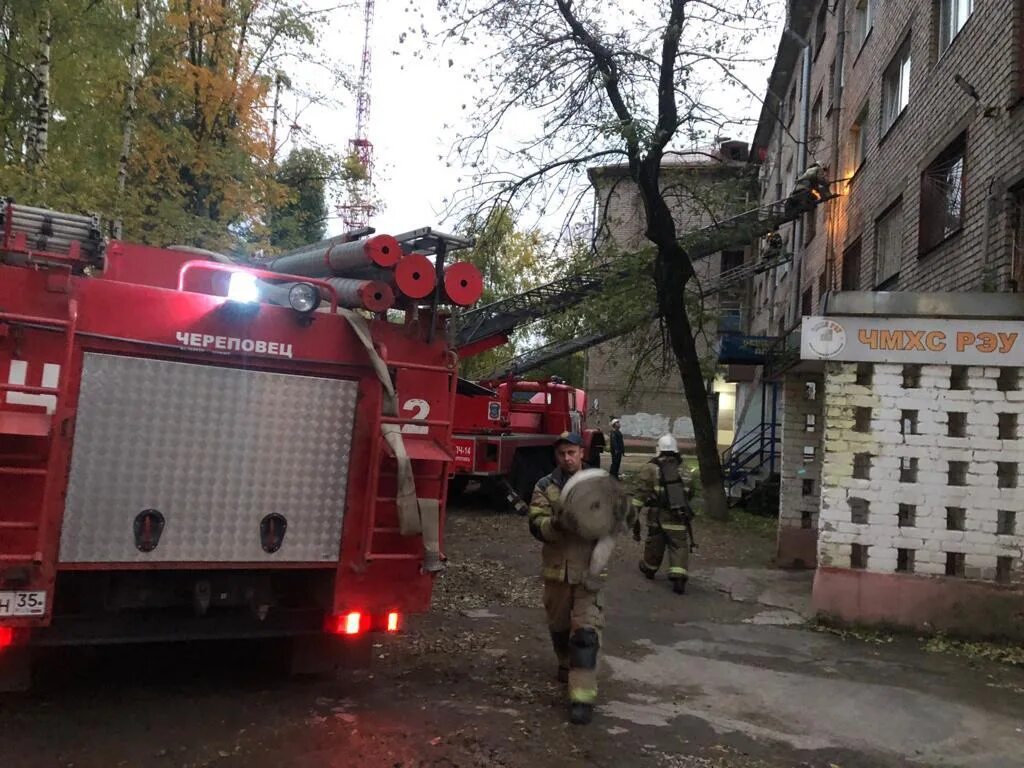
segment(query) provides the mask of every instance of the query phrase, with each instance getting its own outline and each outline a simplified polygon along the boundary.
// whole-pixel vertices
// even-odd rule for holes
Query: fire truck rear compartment
[[[153,564],[187,563],[201,569],[203,563],[325,564],[338,561],[358,384],[353,381],[95,353],[85,353],[59,557],[60,564]]]

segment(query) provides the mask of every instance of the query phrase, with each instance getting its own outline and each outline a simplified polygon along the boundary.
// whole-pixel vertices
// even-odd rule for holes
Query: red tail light
[[[327,624],[327,630],[333,634],[346,635],[356,635],[361,633],[365,628],[362,614],[356,611],[344,614],[331,616]]]
[[[399,616],[398,612],[388,612],[386,619],[386,631],[393,633],[398,631],[399,627]]]
[[[0,649],[3,649],[13,644],[14,636],[14,632],[13,628],[0,626]]]
[[[349,635],[356,635],[361,631],[362,625],[362,615],[358,612],[351,612],[344,616],[344,634]]]

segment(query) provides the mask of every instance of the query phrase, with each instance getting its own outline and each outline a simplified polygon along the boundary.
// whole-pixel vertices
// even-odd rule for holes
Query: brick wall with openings
[[[1024,582],[1024,396],[1018,369],[924,365],[874,364],[867,378],[864,363],[831,363],[824,384],[825,428],[818,549],[819,565],[887,573],[911,573],[1019,584]]]

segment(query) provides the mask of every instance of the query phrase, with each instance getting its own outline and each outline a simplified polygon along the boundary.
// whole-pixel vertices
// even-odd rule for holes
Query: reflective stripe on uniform
[[[675,566],[671,566],[668,570],[669,576],[687,576],[688,572],[686,568]]]
[[[550,515],[550,511],[546,508],[534,506],[529,507],[529,517],[532,519],[538,516]]]
[[[644,506],[643,502],[639,499],[634,497],[631,501],[633,507],[640,508]]]
[[[579,703],[589,703],[591,704],[597,700],[597,692],[596,688],[570,688],[570,700]]]
[[[561,565],[557,566],[553,566],[543,567],[542,572],[542,578],[549,581],[563,582],[566,578],[566,571],[564,566]]]
[[[687,529],[684,524],[666,523],[663,522],[658,525],[664,530],[669,531],[685,532]]]

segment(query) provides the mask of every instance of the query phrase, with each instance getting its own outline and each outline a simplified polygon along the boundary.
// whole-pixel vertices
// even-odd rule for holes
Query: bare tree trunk
[[[694,274],[692,265],[676,237],[674,221],[658,185],[657,172],[641,173],[641,191],[647,199],[647,236],[658,248],[656,263],[659,306],[669,334],[669,340],[680,374],[694,429],[695,448],[699,465],[705,513],[716,519],[728,520],[729,512],[717,442],[717,433],[712,418],[703,374],[691,324],[682,298],[686,284]]]
[[[32,125],[29,134],[27,163],[29,170],[39,172],[45,167],[48,149],[48,133],[50,113],[50,51],[52,39],[51,18],[49,6],[43,8],[40,24],[40,35],[38,56],[35,68],[35,93],[33,101],[34,111]],[[40,175],[37,180],[39,188],[45,188],[45,179]]]
[[[135,33],[129,53],[128,66],[128,77],[125,88],[125,99],[124,103],[122,144],[118,167],[116,208],[117,214],[114,225],[115,237],[121,237],[123,226],[123,207],[128,171],[129,161],[135,128],[137,105],[137,92],[141,69],[139,63],[144,42],[144,29],[142,9],[142,0],[136,0],[134,12]]]

